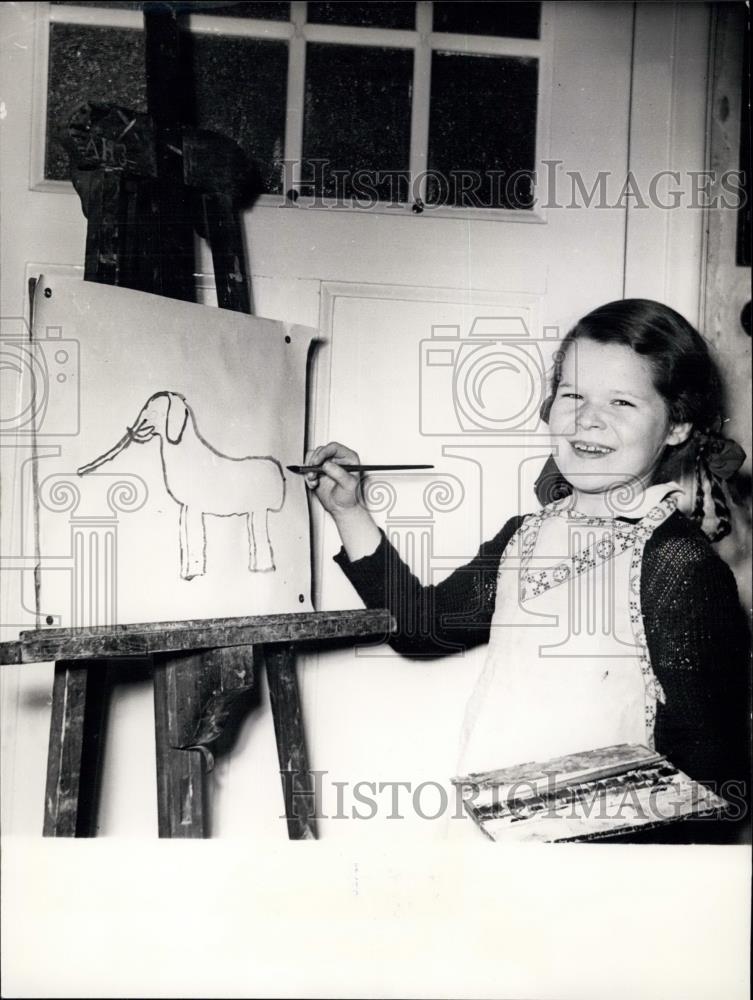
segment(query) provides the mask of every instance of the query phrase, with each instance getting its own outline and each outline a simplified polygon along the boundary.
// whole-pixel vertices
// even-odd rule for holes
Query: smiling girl
[[[388,607],[398,623],[390,644],[404,655],[441,655],[489,642],[487,658],[467,707],[460,742],[459,773],[488,770],[620,743],[639,743],[655,748],[692,777],[723,792],[747,780],[748,632],[733,576],[700,529],[708,492],[715,508],[714,541],[729,531],[729,516],[721,485],[709,466],[708,455],[721,446],[722,385],[705,341],[681,316],[664,305],[646,300],[621,300],[593,310],[567,334],[555,359],[551,391],[541,411],[553,437],[553,456],[536,485],[542,509],[510,519],[473,559],[436,586],[421,586],[360,502],[358,478],[339,466],[360,461],[355,452],[335,442],[310,451],[305,462],[322,466],[321,473],[308,474],[307,484],[334,520],[344,545],[336,559],[368,607]],[[683,492],[671,475],[691,459],[696,467],[696,495],[689,518],[677,509]],[[692,839],[726,839],[732,824],[697,827],[679,824]],[[730,441],[725,447],[739,464],[741,450]]]

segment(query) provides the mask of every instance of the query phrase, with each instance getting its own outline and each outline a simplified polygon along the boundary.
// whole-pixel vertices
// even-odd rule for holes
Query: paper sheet
[[[306,365],[315,330],[56,275],[37,282],[29,372],[31,406],[29,428],[36,438],[37,461],[23,466],[23,495],[33,513],[28,529],[36,533],[40,571],[36,599],[40,625],[81,627],[311,610],[308,505],[303,481],[284,467],[302,461],[304,444]]]

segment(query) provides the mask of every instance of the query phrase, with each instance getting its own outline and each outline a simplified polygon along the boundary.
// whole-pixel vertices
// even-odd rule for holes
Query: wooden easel
[[[256,670],[266,667],[290,839],[310,839],[316,836],[314,788],[309,770],[295,668],[295,652],[300,645],[359,638],[384,639],[395,626],[387,610],[353,610],[115,626],[104,629],[47,629],[22,632],[19,641],[0,644],[0,665],[56,661],[47,776],[44,836],[93,836],[96,822],[96,787],[102,732],[102,712],[105,672],[116,669],[118,661],[147,658],[154,666],[159,836],[205,838],[210,827],[205,798],[205,777],[211,762],[211,744],[221,735],[234,699],[256,681]],[[245,667],[241,685],[233,684],[222,658],[229,652]]]
[[[209,830],[204,781],[212,759],[210,748],[222,732],[233,705],[257,683],[259,669],[266,667],[285,800],[289,838],[302,839],[316,836],[314,790],[308,763],[295,667],[296,647],[302,643],[361,637],[385,638],[393,626],[388,612],[349,611],[120,626],[103,629],[61,629],[24,632],[18,642],[3,644],[0,662],[56,661],[45,800],[44,835],[89,837],[95,833],[101,749],[105,727],[108,679],[119,658],[146,658],[153,668],[159,829],[160,837],[206,837]],[[109,106],[84,105],[72,118],[69,129],[73,181],[87,217],[85,280],[118,285],[189,301],[194,301],[194,228],[211,243],[219,307],[251,313],[239,212],[260,192],[257,176],[233,140],[191,128],[180,107],[185,92],[180,73],[178,17],[171,4],[144,8],[148,116]]]

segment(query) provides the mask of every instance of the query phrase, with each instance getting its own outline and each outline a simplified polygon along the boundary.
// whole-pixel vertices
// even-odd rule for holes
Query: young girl
[[[334,442],[310,451],[305,462],[323,467],[306,482],[336,523],[344,547],[335,558],[368,607],[388,607],[398,622],[391,646],[406,655],[443,654],[489,642],[487,659],[465,713],[458,773],[487,770],[619,743],[640,743],[653,747],[690,776],[728,794],[733,780],[737,801],[747,787],[748,631],[732,574],[701,530],[708,487],[715,513],[711,542],[729,531],[729,513],[717,475],[720,455],[739,466],[742,449],[720,437],[722,394],[720,379],[705,341],[678,313],[654,301],[624,300],[604,305],[584,317],[566,336],[555,360],[551,391],[541,411],[553,437],[553,454],[536,486],[542,509],[510,519],[470,562],[436,586],[421,586],[359,501],[359,479],[339,466],[360,461],[354,451]],[[678,839],[734,839],[730,824],[676,824],[651,838]],[[696,497],[689,518],[677,509],[683,492],[672,478],[692,457],[696,470]]]

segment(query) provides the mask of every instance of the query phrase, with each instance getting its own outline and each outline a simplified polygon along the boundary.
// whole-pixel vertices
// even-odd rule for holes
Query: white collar
[[[632,518],[642,518],[654,507],[669,496],[677,493],[684,494],[685,490],[674,481],[670,482],[655,484],[645,489],[641,502],[635,507],[628,503],[624,516]]]
[[[651,510],[668,497],[677,493],[683,494],[685,491],[674,481],[655,484],[643,490],[639,498],[634,495],[631,486],[626,486],[623,491],[616,489],[612,497],[614,510],[613,515],[595,516],[597,520],[611,517],[621,519],[640,520]],[[572,508],[572,495],[568,495],[560,500],[555,501],[543,509],[550,510],[569,511],[574,514],[587,515]]]

